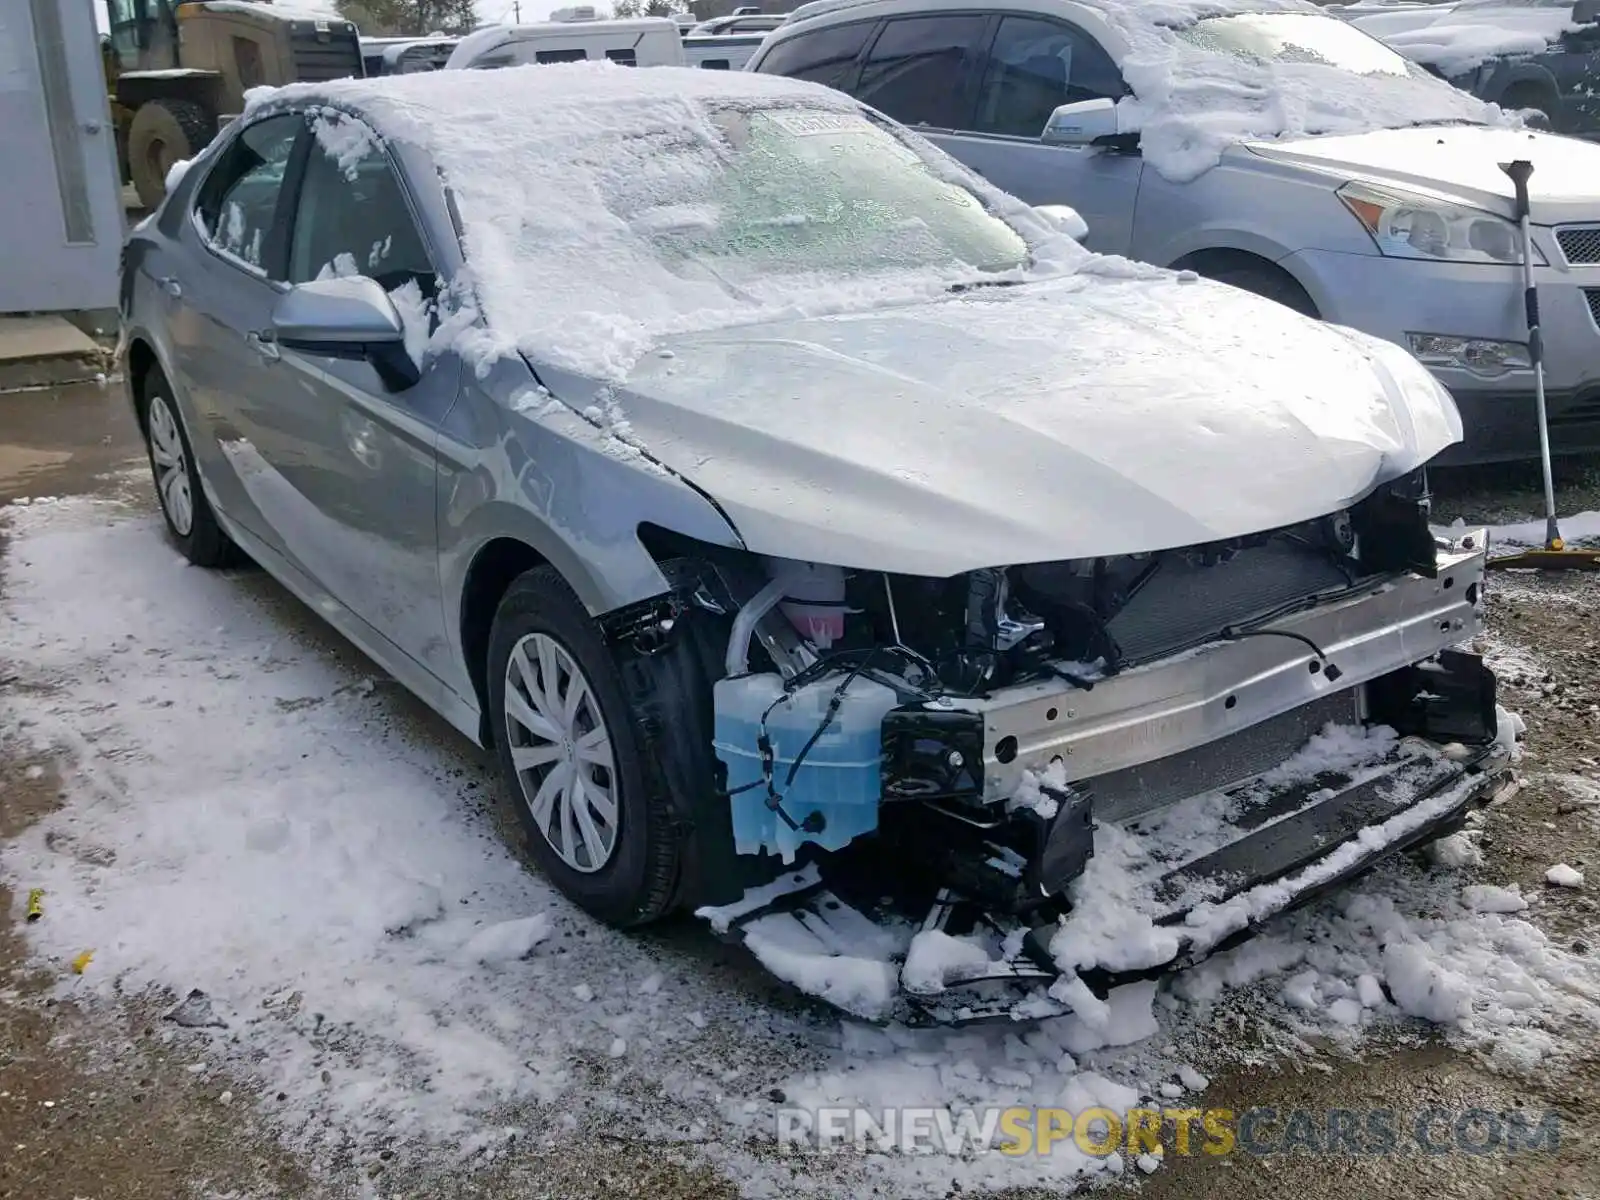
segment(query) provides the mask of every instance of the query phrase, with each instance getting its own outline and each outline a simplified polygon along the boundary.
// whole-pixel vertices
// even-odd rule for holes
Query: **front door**
[[[406,324],[408,347],[423,369],[419,383],[391,392],[371,365],[276,347],[268,319],[252,332],[274,386],[238,417],[261,465],[252,499],[296,563],[340,604],[437,677],[447,669],[435,517],[437,430],[458,392],[459,358],[426,354],[437,282],[436,269],[399,176],[377,137],[345,128],[330,134],[331,123],[354,124],[349,118],[314,117],[288,237],[284,283],[288,286],[335,276],[365,275],[388,290]],[[365,145],[367,152],[352,158],[351,145]]]
[[[973,118],[956,132],[932,136],[941,148],[1004,190],[1033,205],[1066,204],[1076,209],[1089,226],[1085,244],[1097,252],[1123,254],[1130,249],[1134,214],[1143,167],[1141,157],[1098,149],[1045,145],[1038,139],[1056,106],[1096,98],[1120,99],[1128,90],[1109,55],[1080,28],[1054,18],[1013,14],[1001,17],[984,63]]]
[[[114,308],[117,301],[117,266],[124,228],[114,142],[92,0],[5,0],[0,5],[0,160],[6,170],[0,213],[0,313]]]

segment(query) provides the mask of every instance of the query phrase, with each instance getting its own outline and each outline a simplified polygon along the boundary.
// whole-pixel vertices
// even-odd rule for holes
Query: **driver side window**
[[[1037,138],[1057,106],[1098,98],[1120,99],[1128,92],[1118,69],[1101,46],[1081,30],[1051,19],[1014,15],[1002,18],[992,44],[979,95],[974,131]]]
[[[319,114],[311,118],[313,141],[307,158],[290,245],[288,283],[354,275],[371,277],[392,294],[413,284],[422,299],[432,301],[438,278],[390,160],[373,134],[359,123],[347,117]]]

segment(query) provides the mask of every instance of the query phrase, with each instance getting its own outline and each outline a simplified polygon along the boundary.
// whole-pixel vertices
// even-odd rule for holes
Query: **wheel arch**
[[[1208,278],[1216,278],[1224,274],[1249,272],[1277,282],[1303,296],[1312,316],[1319,317],[1324,308],[1307,284],[1280,261],[1265,257],[1252,251],[1233,247],[1212,247],[1192,251],[1171,264],[1173,269],[1188,269]]]
[[[1494,82],[1492,94],[1484,98],[1508,109],[1536,108],[1545,112],[1553,122],[1559,119],[1563,109],[1563,97],[1554,75],[1542,64],[1526,62],[1509,66]]]
[[[526,541],[516,536],[498,535],[486,541],[474,554],[464,574],[457,619],[462,656],[479,710],[479,740],[486,747],[493,745],[494,731],[490,712],[487,657],[494,618],[503,598],[513,582],[525,572],[550,564],[550,560]]]
[[[164,379],[165,375],[156,352],[148,340],[140,336],[133,336],[128,341],[125,373],[136,419],[142,433],[145,425],[147,405],[148,385],[152,375]]]

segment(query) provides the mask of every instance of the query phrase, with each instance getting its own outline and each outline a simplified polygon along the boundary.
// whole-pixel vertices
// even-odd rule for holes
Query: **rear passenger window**
[[[710,59],[708,60],[703,60],[700,64],[701,69],[727,70],[731,69],[731,64],[729,59]]]
[[[583,61],[588,57],[584,48],[569,48],[565,49],[535,51],[535,63],[544,64]]]
[[[808,80],[846,91],[851,90],[855,77],[857,60],[876,23],[870,20],[849,24],[833,26],[786,39],[772,48],[760,65],[760,72]]]
[[[1056,21],[1032,17],[1009,16],[1000,21],[981,88],[974,127],[977,131],[1038,138],[1056,108],[1064,104],[1099,98],[1119,99],[1127,92],[1120,73],[1101,46],[1081,30]]]
[[[981,41],[988,18],[981,15],[933,15],[891,20],[873,45],[853,95],[903,124],[960,129],[968,124],[971,66],[981,53]]]
[[[275,217],[288,159],[304,121],[297,115],[284,115],[260,121],[243,130],[229,145],[199,190],[194,210],[208,240],[215,247],[251,267],[265,269],[272,260],[281,231]]]
[[[610,49],[604,53],[607,59],[620,65],[637,66],[636,52],[633,48]]]

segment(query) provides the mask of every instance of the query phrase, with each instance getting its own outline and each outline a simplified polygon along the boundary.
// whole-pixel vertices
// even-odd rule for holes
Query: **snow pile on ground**
[[[496,1104],[549,1102],[575,1088],[573,1066],[625,1038],[629,1060],[659,1058],[664,1078],[681,1073],[679,1102],[714,1115],[723,1090],[716,1072],[694,1068],[708,1036],[683,1016],[693,1011],[774,1037],[774,1025],[736,995],[706,996],[701,983],[680,969],[646,994],[635,983],[660,971],[648,948],[596,927],[518,863],[497,838],[473,775],[385,720],[370,683],[311,648],[248,596],[259,574],[231,578],[186,567],[149,520],[105,524],[101,509],[69,503],[25,509],[7,565],[8,620],[0,629],[0,656],[31,685],[5,698],[4,732],[61,753],[70,803],[0,852],[0,869],[21,887],[46,889],[48,918],[28,927],[42,952],[59,964],[92,949],[93,965],[63,986],[75,995],[136,995],[148,988],[205,992],[260,1080],[269,1111],[309,1139],[329,1124],[335,1137],[465,1135]]]
[[[1081,1154],[1069,1139],[1050,1155],[875,1155],[801,1159],[744,1152],[745,1136],[770,1146],[780,1108],[857,1103],[868,1106],[1126,1106],[1205,1086],[1200,1052],[1214,1053],[1212,1008],[1245,1005],[1273,1023],[1355,1037],[1421,1016],[1523,1068],[1559,1050],[1565,1024],[1597,1025],[1595,964],[1565,954],[1524,921],[1517,893],[1399,864],[1163,988],[1134,984],[1069,1016],[1015,1028],[933,1031],[880,1028],[769,1003],[696,921],[643,938],[613,934],[576,912],[506,850],[481,798],[486,774],[467,750],[431,744],[408,728],[410,706],[293,628],[259,573],[213,574],[184,566],[151,519],[122,517],[110,506],[71,501],[10,508],[0,653],[17,682],[0,697],[0,737],[55,758],[65,805],[0,850],[0,872],[17,891],[46,890],[46,918],[23,927],[42,963],[59,971],[59,996],[115,1004],[154,989],[172,1016],[173,1050],[231,1075],[292,1141],[363,1165],[383,1147],[460,1156],[465,1170],[518,1134],[576,1156],[605,1136],[652,1138],[705,1157],[752,1195],[946,1195],[954,1180],[967,1188],[1070,1183],[1138,1166]],[[942,979],[972,952],[926,941],[917,957],[922,979]],[[95,956],[79,976],[67,964],[88,950]]]
[[[1568,1045],[1580,1045],[1600,1033],[1600,971],[1591,959],[1566,952],[1522,917],[1529,899],[1513,891],[1476,885],[1460,888],[1458,876],[1437,872],[1422,878],[1413,866],[1402,862],[1386,865],[1368,885],[1286,919],[1276,930],[1192,969],[1175,982],[1174,998],[1193,1003],[1214,1001],[1230,988],[1253,986],[1274,1006],[1287,1006],[1292,1027],[1349,1038],[1405,1015],[1441,1025],[1448,1040],[1485,1052],[1496,1066],[1513,1071],[1533,1070]]]
[[[1127,128],[1140,129],[1143,158],[1165,177],[1178,182],[1193,179],[1216,164],[1229,145],[1251,139],[1356,133],[1428,122],[1502,123],[1499,111],[1407,64],[1400,55],[1372,54],[1378,47],[1345,23],[1300,0],[1139,0],[1135,3],[1089,0],[1130,42],[1121,70],[1134,95],[1119,102]],[[1273,60],[1230,50],[1198,21],[1244,13],[1282,14],[1277,25],[1245,39],[1248,44],[1273,47]],[[1328,55],[1358,66],[1354,71],[1330,64]]]
[[[1382,771],[1400,748],[1393,730],[1330,725],[1311,739],[1304,748],[1259,778],[1259,785],[1242,796],[1216,790],[1188,798],[1128,827],[1103,824],[1096,831],[1096,853],[1071,890],[1078,905],[1052,937],[1050,953],[1061,970],[1070,972],[1099,967],[1118,971],[1154,966],[1171,960],[1187,945],[1204,950],[1246,924],[1282,907],[1289,891],[1310,882],[1298,875],[1280,883],[1244,892],[1222,904],[1213,905],[1214,894],[1201,887],[1184,896],[1156,897],[1161,878],[1180,864],[1200,858],[1236,835],[1227,825],[1279,789],[1337,775],[1353,783]],[[1433,809],[1454,803],[1454,793],[1448,792],[1393,818],[1409,829],[1427,818]],[[1152,916],[1194,905],[1191,921],[1181,928],[1153,924]],[[1378,841],[1397,838],[1406,828],[1367,830]],[[1342,848],[1337,855],[1366,853],[1365,841]],[[1306,805],[1327,798],[1326,789],[1307,792]],[[1310,869],[1330,873],[1337,868],[1337,858]]]
[[[1560,863],[1549,868],[1545,873],[1545,881],[1554,886],[1566,888],[1581,888],[1584,883],[1584,873],[1565,863]]]

